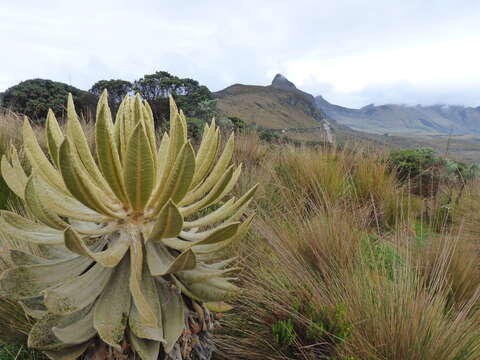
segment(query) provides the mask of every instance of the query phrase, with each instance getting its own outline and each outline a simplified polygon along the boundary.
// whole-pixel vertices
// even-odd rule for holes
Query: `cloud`
[[[476,1],[405,0],[394,4],[381,0],[339,0],[332,2],[313,0],[276,0],[227,2],[218,0],[185,0],[180,4],[166,1],[140,0],[136,2],[118,1],[94,1],[70,2],[47,0],[41,3],[31,0],[19,2],[0,2],[0,30],[4,55],[0,56],[0,91],[28,78],[41,77],[66,82],[86,90],[98,79],[120,78],[132,80],[156,70],[165,70],[181,76],[194,78],[216,91],[234,83],[268,84],[275,73],[282,72],[299,87],[315,94],[321,94],[343,105],[360,106],[370,103],[395,102],[437,102],[475,104],[480,96],[480,53],[478,49],[480,4]]]

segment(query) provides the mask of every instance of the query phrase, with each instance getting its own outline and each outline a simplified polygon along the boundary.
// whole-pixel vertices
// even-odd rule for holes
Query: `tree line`
[[[4,93],[0,93],[0,105],[16,112],[21,113],[40,123],[44,121],[49,107],[53,110],[57,116],[62,117],[65,111],[65,100],[68,93],[72,93],[78,110],[87,118],[95,113],[95,109],[98,98],[103,90],[107,89],[109,96],[109,104],[113,112],[115,113],[124,96],[128,94],[138,93],[149,102],[157,122],[157,126],[163,127],[169,118],[168,96],[172,94],[178,105],[188,117],[205,121],[213,116],[215,112],[215,101],[212,94],[208,88],[197,81],[189,78],[181,78],[164,71],[158,71],[152,74],[148,74],[133,82],[119,79],[103,80],[98,81],[87,91],[82,90],[64,83],[43,79],[32,79],[24,81],[7,89]]]

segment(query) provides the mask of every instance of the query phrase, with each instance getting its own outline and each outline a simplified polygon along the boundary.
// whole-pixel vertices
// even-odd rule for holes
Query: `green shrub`
[[[194,118],[188,118],[187,120],[188,136],[196,141],[200,140],[202,136],[203,130],[206,123],[205,121],[198,118],[192,117]]]
[[[437,156],[432,149],[426,148],[419,148],[417,149],[407,149],[394,151],[390,153],[389,159],[391,167],[396,170],[398,178],[401,182],[410,184],[412,193],[423,196],[430,196],[435,195],[438,191],[439,185],[442,178],[446,174],[445,169],[445,161]]]
[[[342,304],[338,304],[332,307],[326,306],[318,308],[311,303],[307,301],[299,308],[299,316],[307,319],[306,329],[304,329],[305,338],[306,342],[314,342],[312,343],[327,342],[333,344],[340,343],[346,340],[349,336],[351,332],[351,325],[347,319],[346,314],[346,307]]]
[[[263,128],[259,127],[257,131],[261,140],[268,142],[278,142],[280,138],[280,136],[275,132],[270,129]]]
[[[3,105],[13,111],[21,113],[26,115],[33,119],[44,119],[50,107],[56,115],[63,115],[65,108],[64,101],[68,94],[71,93],[77,105],[78,110],[85,114],[94,112],[96,107],[97,97],[90,93],[79,89],[64,83],[43,79],[30,79],[11,87],[4,92]]]
[[[393,151],[390,154],[389,160],[397,168],[399,179],[404,180],[421,175],[423,174],[441,161],[435,154],[433,150],[429,148],[420,148],[416,149],[408,149]]]
[[[5,344],[0,346],[0,360],[45,360],[49,358],[36,351],[28,348],[26,346],[22,345]]]
[[[234,128],[234,131],[237,133],[242,133],[246,130],[248,126],[247,126],[246,122],[239,118],[234,116],[231,116],[227,118],[231,121]]]
[[[405,264],[403,260],[396,250],[392,245],[375,235],[366,235],[363,239],[362,246],[363,244],[363,252],[364,260],[372,270],[378,271],[381,275],[385,275],[388,279],[393,281],[395,279],[395,275],[401,266]]]
[[[277,344],[284,345],[292,345],[296,338],[296,334],[294,329],[294,325],[292,319],[285,320],[280,320],[276,322],[276,323],[272,325],[272,333]]]

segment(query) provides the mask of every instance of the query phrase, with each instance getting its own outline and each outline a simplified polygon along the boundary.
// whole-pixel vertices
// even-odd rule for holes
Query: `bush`
[[[50,80],[40,79],[30,79],[22,82],[6,90],[4,96],[4,106],[12,110],[26,115],[35,120],[40,120],[46,117],[48,109],[51,108],[57,116],[63,115],[65,108],[65,99],[69,93],[72,93],[74,100],[77,105],[77,110],[85,115],[95,113],[97,99],[95,95],[66,84]]]
[[[239,118],[234,116],[227,117],[231,122],[236,133],[241,133],[245,132],[248,126],[247,126],[246,122]]]
[[[110,107],[115,113],[124,97],[132,91],[133,84],[128,81],[117,79],[112,79],[110,80],[101,80],[96,82],[91,88],[89,92],[93,94],[97,97],[99,97],[105,88],[108,92],[109,98],[108,102]]]
[[[206,123],[206,122],[198,118],[193,117],[195,118],[188,118],[187,121],[188,132],[188,136],[196,141],[200,140],[202,136],[204,127]]]
[[[397,175],[400,181],[404,183],[409,183],[414,194],[425,196],[431,196],[437,193],[441,178],[444,173],[445,161],[437,156],[432,149],[426,148],[420,148],[418,149],[411,149],[399,150],[391,152],[389,158],[392,167],[397,171]]]

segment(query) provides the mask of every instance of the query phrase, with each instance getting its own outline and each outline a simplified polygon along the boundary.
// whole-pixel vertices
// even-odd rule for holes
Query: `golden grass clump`
[[[256,200],[258,217],[247,241],[235,250],[243,260],[246,270],[242,275],[242,285],[245,291],[235,304],[235,309],[223,319],[223,331],[216,337],[221,359],[284,359],[411,360],[431,359],[472,360],[480,358],[478,238],[470,229],[467,234],[461,226],[443,227],[445,233],[436,233],[429,227],[435,221],[424,217],[425,200],[410,194],[406,188],[399,184],[382,155],[365,149],[343,150],[328,148],[294,147],[289,145],[264,153],[260,162],[255,161],[254,181],[263,185],[263,197]],[[480,202],[460,200],[458,205],[465,216],[480,209]],[[252,156],[247,156],[243,162],[248,170]],[[468,221],[473,224],[477,219],[473,217],[462,222]],[[257,147],[253,153],[263,153]]]

